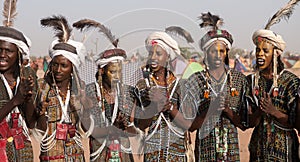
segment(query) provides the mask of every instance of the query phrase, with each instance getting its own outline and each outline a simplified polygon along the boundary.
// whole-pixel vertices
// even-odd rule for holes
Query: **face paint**
[[[256,52],[256,62],[259,68],[260,69],[262,70],[267,68],[271,65],[273,56],[273,51],[274,47],[271,43],[264,39],[257,41]]]
[[[218,41],[210,47],[209,48],[207,51],[207,58],[208,66],[211,68],[217,68],[223,65],[224,65],[224,63],[227,53],[226,45],[222,42],[220,41]]]
[[[104,72],[106,77],[102,78],[104,79],[104,83],[105,81],[109,86],[114,87],[117,82],[121,81],[122,67],[122,66],[121,62],[113,62],[109,63],[104,69]]]
[[[161,47],[156,43],[154,43],[149,51],[149,59],[148,63],[150,64],[150,67],[153,72],[158,71],[162,68],[165,68],[167,64],[168,56],[167,52]]]

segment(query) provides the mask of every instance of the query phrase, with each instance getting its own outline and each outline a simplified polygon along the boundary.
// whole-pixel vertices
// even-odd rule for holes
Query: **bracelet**
[[[134,126],[134,122],[130,122],[127,127],[129,127]]]

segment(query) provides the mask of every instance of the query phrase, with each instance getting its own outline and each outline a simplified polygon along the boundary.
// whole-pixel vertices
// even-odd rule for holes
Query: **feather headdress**
[[[9,27],[13,26],[13,21],[17,14],[16,9],[17,0],[5,0],[4,3],[3,15],[5,18],[4,22],[3,20],[3,25],[7,27]]]
[[[200,48],[205,51],[215,42],[213,41],[219,40],[223,41],[226,45],[226,49],[230,49],[233,42],[232,36],[228,31],[220,29],[220,27],[224,24],[223,19],[216,15],[214,15],[209,12],[207,13],[202,13],[198,18],[202,20],[202,23],[198,25],[202,28],[206,28],[210,30],[201,38],[200,43]]]
[[[190,33],[184,29],[178,26],[171,26],[169,27],[168,27],[164,30],[168,33],[171,33],[176,34],[185,38],[188,43],[194,43],[194,41]]]
[[[74,27],[81,30],[82,32],[82,30],[90,28],[90,27],[99,28],[99,32],[103,33],[107,38],[114,46],[116,48],[117,48],[119,40],[120,39],[116,39],[114,35],[112,34],[111,30],[107,28],[107,27],[100,23],[96,21],[88,19],[84,19],[80,20],[74,23],[73,26]]]
[[[265,27],[265,29],[270,29],[271,26],[280,22],[282,18],[283,19],[288,20],[292,14],[294,9],[294,7],[300,0],[290,0],[287,4],[275,13],[272,17],[267,23]]]
[[[72,30],[67,21],[65,17],[61,16],[53,16],[51,17],[45,18],[40,21],[42,26],[47,27],[53,27],[56,32],[56,36],[58,37],[60,42],[66,43],[69,40],[71,33]]]
[[[277,11],[268,21],[264,29],[259,30],[255,31],[252,37],[254,44],[256,44],[261,41],[267,41],[272,44],[278,49],[281,51],[283,51],[285,47],[285,43],[281,36],[277,34],[270,30],[270,27],[275,24],[279,23],[282,19],[288,20],[292,14],[294,9],[294,7],[300,0],[290,0],[287,4]],[[278,62],[277,57],[281,54],[273,51],[273,96],[277,96],[279,90],[277,81],[278,77],[277,72],[278,74]],[[253,92],[256,96],[259,94],[259,90],[258,79],[260,74],[259,70],[255,73],[254,88],[254,92]],[[267,39],[262,39],[262,38],[266,38]]]
[[[216,15],[212,15],[209,11],[208,13],[202,13],[201,16],[200,16],[197,18],[202,20],[202,23],[198,25],[202,28],[212,28],[214,30],[218,30],[220,26],[221,27],[224,24],[223,19]]]

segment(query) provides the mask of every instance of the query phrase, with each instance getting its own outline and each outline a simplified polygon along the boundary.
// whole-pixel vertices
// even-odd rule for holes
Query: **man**
[[[228,52],[232,46],[233,40],[231,34],[225,30],[220,30],[217,21],[222,21],[218,16],[212,15],[209,12],[202,14],[201,18],[204,22],[199,26],[203,27],[207,27],[202,24],[213,24],[212,29],[205,34],[201,39],[200,46],[204,53],[204,60],[205,70],[196,73],[189,77],[184,84],[184,97],[183,105],[185,108],[192,107],[194,110],[195,118],[189,130],[192,131],[197,131],[195,145],[195,157],[196,161],[239,161],[239,151],[237,127],[244,129],[246,123],[242,123],[246,107],[244,103],[248,91],[246,77],[241,73],[229,68]],[[211,22],[207,23],[207,20],[216,20],[216,22]]]
[[[249,79],[252,86],[252,92],[255,97],[257,106],[252,108],[250,116],[250,127],[255,127],[251,139],[249,146],[250,156],[250,161],[255,161],[259,160],[268,161],[298,161],[297,151],[299,142],[296,133],[293,128],[295,125],[296,111],[299,111],[299,104],[297,105],[299,98],[299,89],[300,81],[298,77],[289,71],[284,70],[284,66],[279,57],[285,48],[285,43],[281,36],[270,30],[262,29],[254,32],[253,37],[253,41],[256,46],[256,60],[257,70],[256,74],[250,75]]]
[[[35,74],[28,68],[24,68],[22,65],[24,57],[29,57],[29,50],[31,43],[29,39],[21,32],[11,27],[12,23],[12,19],[7,12],[13,13],[11,15],[15,15],[15,11],[4,9],[4,14],[6,19],[4,22],[4,26],[0,26],[0,104],[0,147],[1,161],[8,161],[12,162],[21,161],[33,162],[33,152],[29,134],[29,128],[33,128],[35,124],[35,113],[34,109],[35,107],[34,102],[37,89],[36,78]],[[6,6],[8,2],[6,1],[4,6]],[[9,5],[15,5],[14,3]]]

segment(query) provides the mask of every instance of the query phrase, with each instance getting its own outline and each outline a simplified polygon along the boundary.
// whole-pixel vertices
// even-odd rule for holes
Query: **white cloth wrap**
[[[173,60],[177,57],[176,56],[181,54],[178,44],[172,37],[165,32],[153,32],[146,38],[145,43],[147,50],[150,51],[150,50],[153,45],[152,46],[152,41],[154,41],[167,52],[170,57],[171,60]]]

